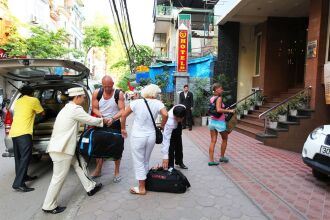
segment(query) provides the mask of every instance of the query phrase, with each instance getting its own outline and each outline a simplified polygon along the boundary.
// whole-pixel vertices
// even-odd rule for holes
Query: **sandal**
[[[122,179],[122,177],[120,176],[114,176],[113,181],[115,183],[119,183]]]
[[[219,165],[219,162],[217,162],[211,161],[213,162],[208,162],[208,166],[215,166]]]
[[[98,178],[102,176],[101,175],[97,175],[95,176],[90,176],[92,180],[93,178],[93,180]]]
[[[145,192],[143,193],[139,191],[139,187],[133,187],[129,189],[129,191],[131,194],[140,195],[144,195],[147,193]]]
[[[230,160],[226,157],[220,157],[219,162],[221,162],[228,163],[229,161]]]

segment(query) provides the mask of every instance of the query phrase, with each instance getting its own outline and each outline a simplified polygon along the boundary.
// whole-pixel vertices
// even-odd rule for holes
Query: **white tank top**
[[[115,95],[115,90],[111,98],[106,100],[106,99],[103,98],[103,94],[99,102],[99,110],[103,116],[103,117],[110,118],[114,116],[119,112],[119,108],[116,102],[114,97]]]

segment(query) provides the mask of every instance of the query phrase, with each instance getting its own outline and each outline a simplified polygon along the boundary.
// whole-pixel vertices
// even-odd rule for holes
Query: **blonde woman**
[[[156,99],[161,91],[157,85],[152,84],[146,86],[141,92],[142,99],[138,99],[131,102],[122,115],[121,119],[122,137],[127,138],[126,123],[126,119],[133,111],[134,115],[134,120],[130,137],[130,143],[133,162],[135,172],[135,176],[139,184],[135,187],[131,187],[129,191],[133,194],[144,195],[146,194],[145,184],[146,176],[149,170],[149,160],[155,144],[156,135],[155,134],[155,129],[145,101],[146,100],[155,120],[160,113],[162,117],[161,127],[163,128],[168,118],[168,114],[164,105],[161,101]],[[165,170],[168,166],[168,148],[163,147],[162,150],[163,158],[162,165]]]
[[[227,162],[230,160],[228,158],[224,156],[226,150],[228,137],[228,133],[226,130],[226,126],[225,117],[224,113],[232,113],[235,111],[233,110],[225,109],[225,106],[222,101],[222,97],[221,96],[223,91],[223,87],[219,83],[215,83],[212,88],[213,90],[213,95],[210,100],[210,104],[216,102],[216,109],[218,113],[222,113],[219,117],[211,116],[210,119],[208,127],[210,131],[211,141],[209,149],[209,161],[208,165],[210,166],[214,166],[219,164],[219,162],[223,162]],[[214,151],[215,145],[217,141],[218,133],[220,133],[222,139],[220,160],[218,162],[214,161]]]

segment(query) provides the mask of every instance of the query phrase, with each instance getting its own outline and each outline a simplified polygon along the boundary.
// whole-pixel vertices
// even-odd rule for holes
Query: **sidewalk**
[[[183,171],[189,180],[192,186],[185,194],[179,194],[148,192],[145,196],[132,195],[128,191],[131,186],[137,185],[137,181],[135,180],[131,158],[129,142],[125,141],[125,148],[121,168],[121,175],[124,177],[120,183],[112,183],[114,168],[114,163],[110,161],[105,162],[102,175],[97,181],[102,182],[104,186],[101,191],[92,197],[88,197],[80,185],[77,185],[76,194],[67,204],[61,204],[68,206],[66,211],[56,216],[48,215],[41,213],[34,219],[75,219],[79,220],[108,219],[129,219],[133,220],[138,219],[173,219],[201,219],[205,220],[210,219],[267,219],[257,206],[222,172],[216,167],[208,167],[207,163],[208,159],[194,143],[185,135],[183,136],[184,148],[184,160],[189,169]],[[161,163],[160,145],[156,145],[150,162],[151,166]]]
[[[270,219],[330,219],[330,184],[316,180],[312,175],[311,169],[302,162],[301,154],[278,149],[266,146],[254,139],[234,131],[230,135],[226,154],[230,159],[229,164],[220,164],[219,169],[224,173],[252,199],[264,212]],[[184,134],[192,141],[207,155],[210,141],[209,132],[207,127],[194,127],[192,131],[185,130]],[[220,154],[219,147],[221,142],[217,142],[215,154],[218,159]]]

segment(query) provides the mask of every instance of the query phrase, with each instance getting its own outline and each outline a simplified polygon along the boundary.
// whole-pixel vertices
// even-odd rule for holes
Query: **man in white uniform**
[[[180,105],[175,105],[168,113],[168,119],[165,125],[163,135],[163,141],[162,146],[163,144],[162,150],[168,149],[169,161],[169,167],[174,167],[174,159],[176,165],[183,169],[188,169],[183,162],[183,158],[182,135],[182,126],[181,124],[186,114],[186,108],[184,105],[178,104]]]
[[[69,98],[73,100],[66,105],[59,113],[56,118],[50,142],[47,150],[53,162],[53,174],[42,209],[46,213],[56,214],[64,211],[66,207],[61,207],[57,205],[57,198],[63,185],[65,179],[69,171],[71,165],[72,165],[88,195],[91,196],[101,189],[102,185],[101,183],[97,184],[88,178],[81,167],[80,167],[75,154],[77,142],[77,137],[79,129],[79,123],[84,123],[90,125],[102,127],[104,122],[105,123],[109,122],[106,119],[93,117],[86,113],[82,107],[85,100],[85,91],[80,87],[76,87],[68,90],[69,94]]]

